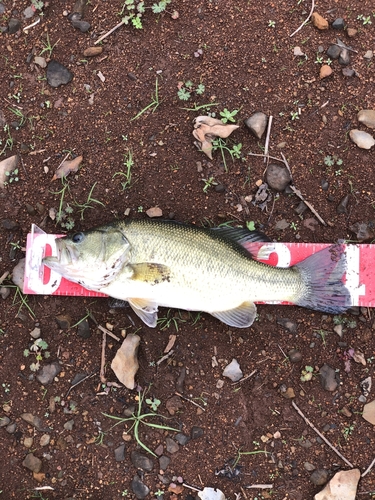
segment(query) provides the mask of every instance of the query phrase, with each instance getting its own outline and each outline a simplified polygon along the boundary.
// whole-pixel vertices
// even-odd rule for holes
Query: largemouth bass
[[[338,315],[352,305],[350,295],[342,280],[346,270],[346,260],[343,245],[334,245],[318,252],[296,265],[288,268],[276,268],[257,261],[244,246],[252,242],[262,240],[259,233],[245,229],[228,227],[209,229],[186,225],[174,222],[149,220],[135,221],[118,221],[87,231],[56,239],[57,256],[43,258],[44,264],[71,281],[77,282],[88,289],[102,292],[112,297],[128,301],[135,313],[150,327],[156,327],[158,306],[206,312],[230,326],[242,328],[251,326],[256,316],[256,307],[254,302],[287,301],[297,305]]]

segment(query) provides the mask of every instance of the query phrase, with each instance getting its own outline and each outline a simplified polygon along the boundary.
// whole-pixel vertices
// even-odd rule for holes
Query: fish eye
[[[84,234],[81,232],[77,233],[75,233],[72,237],[73,244],[74,243],[78,243],[82,242],[84,238]]]

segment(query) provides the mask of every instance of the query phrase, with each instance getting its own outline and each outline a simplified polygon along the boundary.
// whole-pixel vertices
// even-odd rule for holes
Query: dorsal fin
[[[261,259],[265,256],[258,256],[259,242],[270,242],[272,241],[268,236],[263,233],[259,231],[250,231],[246,228],[228,227],[219,227],[217,228],[210,228],[215,234],[224,238],[232,241],[238,244],[242,247],[255,259]]]

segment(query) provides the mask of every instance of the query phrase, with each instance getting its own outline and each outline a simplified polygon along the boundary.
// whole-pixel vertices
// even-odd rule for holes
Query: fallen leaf
[[[14,155],[5,159],[0,162],[0,188],[4,188],[5,184],[7,181],[8,175],[7,177],[6,172],[10,173],[16,169],[19,160],[19,156],[18,155]]]
[[[364,355],[359,351],[355,350],[353,354],[353,358],[356,363],[359,363],[363,365],[364,366],[366,366],[366,361]]]
[[[181,494],[182,493],[184,489],[183,485],[179,484],[177,485],[174,483],[170,483],[169,488],[168,486],[168,491],[176,494],[177,495]]]
[[[121,346],[118,350],[111,364],[111,367],[119,381],[126,387],[131,390],[135,388],[135,374],[137,373],[139,366],[137,356],[140,339],[139,335],[128,335],[123,342]]]
[[[166,353],[167,353],[171,350],[175,343],[177,336],[175,335],[171,335],[170,334],[168,343],[167,345],[163,352]]]
[[[52,181],[66,177],[71,173],[73,173],[77,172],[81,163],[83,159],[83,156],[79,156],[72,160],[67,160],[63,162],[54,175],[52,179]]]
[[[237,125],[229,124],[225,124],[220,120],[207,116],[199,116],[194,121],[194,126],[193,135],[199,142],[194,144],[200,149],[212,160],[212,143],[215,137],[226,138],[235,130],[240,127]]]

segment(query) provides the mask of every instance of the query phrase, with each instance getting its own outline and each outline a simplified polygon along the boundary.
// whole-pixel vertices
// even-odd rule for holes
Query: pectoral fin
[[[234,309],[224,311],[214,312],[210,314],[226,324],[233,327],[241,328],[245,328],[251,326],[255,319],[256,315],[256,305],[252,302],[248,301],[241,304],[241,305]]]
[[[145,324],[150,327],[155,328],[157,324],[158,314],[158,305],[154,302],[146,299],[128,298],[127,300],[132,309]]]
[[[153,284],[157,284],[164,281],[168,281],[170,276],[170,271],[169,267],[162,264],[151,263],[142,263],[134,264],[130,266],[133,271],[131,278],[133,280],[141,281]]]

